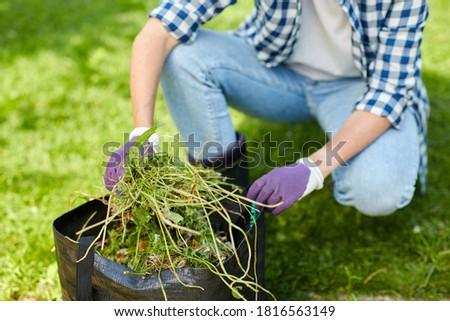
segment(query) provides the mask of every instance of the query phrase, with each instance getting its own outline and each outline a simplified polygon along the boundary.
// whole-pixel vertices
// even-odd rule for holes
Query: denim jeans
[[[312,118],[316,119],[325,132],[335,134],[352,112],[354,103],[366,90],[365,80],[358,78],[351,78],[329,81],[314,81],[293,71],[284,65],[273,68],[266,68],[257,59],[253,48],[242,39],[229,33],[201,30],[195,42],[190,45],[178,45],[167,58],[162,74],[161,82],[165,98],[172,116],[181,136],[185,138],[192,134],[202,144],[210,140],[218,141],[222,146],[230,146],[236,139],[235,132],[229,112],[228,104],[249,115],[279,122],[300,122]],[[391,128],[360,153],[343,166],[333,172],[333,194],[338,203],[355,207],[364,214],[373,216],[390,214],[410,203],[414,193],[419,163],[418,130],[413,114],[407,110],[400,130]],[[195,154],[202,152],[198,148]]]

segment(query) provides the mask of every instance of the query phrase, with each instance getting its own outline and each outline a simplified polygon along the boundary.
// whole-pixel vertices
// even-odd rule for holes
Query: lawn
[[[61,299],[53,246],[51,224],[54,218],[83,201],[75,192],[80,191],[95,195],[104,193],[101,180],[105,156],[102,147],[107,141],[119,141],[131,127],[128,75],[130,46],[134,36],[146,20],[146,12],[156,5],[157,1],[118,0],[114,1],[0,0],[0,152],[0,226],[0,299]],[[424,76],[432,103],[432,110],[429,126],[429,185],[426,195],[417,194],[411,205],[390,217],[373,219],[363,216],[353,209],[337,205],[331,195],[331,183],[327,181],[326,188],[301,202],[279,217],[268,217],[266,268],[267,287],[280,299],[356,299],[379,298],[406,299],[450,299],[450,108],[450,2],[446,0],[429,0],[431,14],[424,42]],[[257,140],[268,130],[275,139],[294,139],[299,142],[309,139],[324,139],[315,123],[289,126],[268,123],[233,112],[233,119],[237,128],[253,140]],[[207,26],[215,29],[224,30],[236,27],[251,7],[250,1],[241,1]],[[157,115],[164,134],[174,134],[175,130],[161,96],[158,97]],[[251,171],[253,179],[266,172],[269,167],[259,167]]]

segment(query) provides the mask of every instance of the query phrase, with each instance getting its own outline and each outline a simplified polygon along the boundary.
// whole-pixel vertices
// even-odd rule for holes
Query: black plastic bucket
[[[102,200],[96,199],[87,202],[57,218],[53,223],[53,227],[59,276],[64,300],[164,300],[162,283],[168,300],[233,300],[231,290],[215,275],[205,268],[176,268],[177,273],[182,282],[186,284],[201,286],[204,290],[185,286],[181,284],[170,270],[161,271],[160,275],[154,274],[143,277],[126,273],[131,270],[127,267],[112,261],[91,250],[85,259],[77,263],[78,258],[82,258],[94,237],[100,230],[91,230],[91,236],[87,235],[80,239],[80,242],[73,242],[76,238],[75,233],[80,230],[88,218],[95,213],[90,223],[99,222],[106,217],[107,207]],[[241,227],[247,230],[247,234],[253,253],[256,245],[256,271],[258,283],[263,285],[265,228],[263,214],[257,220],[256,229],[247,227],[250,215],[247,211],[239,211],[247,219],[240,218],[236,223]],[[236,233],[237,252],[242,263],[248,261],[248,250],[242,236]],[[226,272],[240,277],[243,273],[237,264],[234,255],[225,262]],[[242,293],[249,300],[255,300],[255,294],[248,289]],[[236,204],[224,204],[225,208],[236,210]],[[259,290],[258,299],[264,298],[264,293]],[[255,234],[257,234],[257,241],[255,246]]]

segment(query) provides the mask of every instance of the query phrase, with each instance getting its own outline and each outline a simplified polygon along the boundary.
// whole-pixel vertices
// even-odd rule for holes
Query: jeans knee
[[[413,192],[398,191],[396,192],[389,192],[384,189],[375,192],[367,191],[365,195],[362,195],[356,198],[354,207],[358,209],[361,213],[365,215],[374,217],[379,216],[386,216],[392,214],[399,209],[404,207],[410,203],[413,197]]]
[[[385,178],[374,178],[372,177],[369,182],[363,179],[351,182],[348,184],[348,188],[343,191],[335,191],[336,200],[340,203],[345,205],[349,205],[354,207],[363,214],[371,217],[384,216],[392,214],[399,209],[408,205],[411,201],[413,197],[415,189],[414,185],[399,184],[387,177]]]
[[[161,77],[163,88],[165,80],[178,81],[182,82],[183,84],[187,81],[196,80],[204,80],[205,76],[208,72],[209,68],[218,63],[216,61],[220,53],[220,40],[215,39],[222,37],[222,36],[210,31],[204,30],[200,30],[196,40],[191,44],[179,44],[171,51],[167,57],[163,68]]]
[[[189,45],[181,44],[175,47],[167,57],[161,73],[160,83],[166,103],[171,113],[185,113],[187,108],[191,108],[195,111],[200,94],[206,91],[205,81],[206,75],[204,71],[205,67],[199,59],[200,55],[196,44]]]
[[[171,52],[167,57],[162,70],[161,77],[161,84],[163,88],[169,82],[186,79],[186,74],[194,71],[196,65],[195,56],[191,53],[193,45],[187,45],[181,44],[174,48]]]

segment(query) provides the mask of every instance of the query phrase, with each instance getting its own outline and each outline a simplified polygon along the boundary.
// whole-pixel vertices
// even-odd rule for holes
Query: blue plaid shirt
[[[352,27],[353,58],[363,78],[367,80],[367,91],[355,102],[354,109],[365,110],[388,119],[394,128],[400,128],[404,111],[408,109],[412,110],[418,123],[420,147],[420,165],[419,174],[422,191],[425,190],[427,163],[426,138],[429,104],[425,88],[420,77],[421,65],[421,54],[420,49],[424,28],[428,15],[426,0],[337,0],[348,17]],[[284,62],[292,54],[302,23],[302,0],[255,0],[255,9],[236,32],[240,36],[245,38],[255,49],[258,58],[266,67],[273,67]],[[162,0],[157,8],[149,14],[160,20],[174,37],[183,43],[190,43],[195,40],[200,25],[208,21],[230,5],[234,4],[237,0]]]

